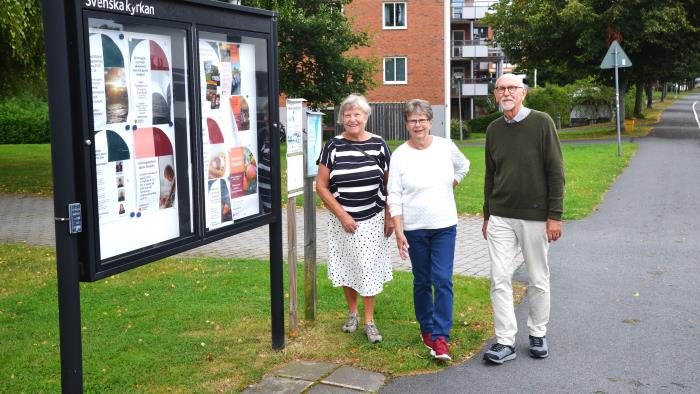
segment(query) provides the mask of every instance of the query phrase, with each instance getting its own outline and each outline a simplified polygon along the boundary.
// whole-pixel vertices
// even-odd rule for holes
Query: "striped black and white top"
[[[327,167],[330,171],[329,190],[343,208],[347,212],[357,221],[366,220],[383,211],[385,206],[385,190],[384,175],[389,167],[391,153],[385,141],[377,135],[373,135],[370,139],[363,141],[351,141],[338,136],[327,141],[322,150],[317,162]],[[355,149],[348,144],[353,145],[375,158],[376,162]]]

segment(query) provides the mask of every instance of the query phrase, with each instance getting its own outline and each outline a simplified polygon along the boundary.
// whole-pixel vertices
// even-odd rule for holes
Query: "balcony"
[[[482,0],[484,1],[474,0],[476,1],[458,2],[453,2],[451,7],[452,19],[455,20],[477,20],[483,18],[489,10],[490,6],[497,2],[495,1]]]
[[[462,80],[461,91],[462,97],[479,96],[488,96],[488,79],[475,78],[473,79],[466,79]],[[451,88],[451,94],[454,98],[459,96],[459,92],[457,88]]]
[[[454,40],[452,43],[452,54],[453,58],[488,58],[490,51],[487,45],[487,40],[481,39],[476,40]]]

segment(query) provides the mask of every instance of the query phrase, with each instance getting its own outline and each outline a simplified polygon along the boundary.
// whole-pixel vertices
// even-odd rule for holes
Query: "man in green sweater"
[[[521,79],[513,74],[505,74],[497,80],[494,91],[495,96],[503,111],[504,116],[493,121],[487,129],[485,152],[484,212],[483,235],[488,242],[491,265],[491,299],[493,307],[497,340],[483,356],[486,361],[499,364],[516,358],[515,339],[517,324],[513,303],[512,278],[516,265],[512,263],[521,249],[528,271],[528,294],[529,314],[527,323],[529,332],[529,352],[532,357],[545,358],[549,355],[546,337],[546,331],[550,310],[550,278],[548,262],[549,243],[560,238],[562,234],[561,216],[563,211],[564,177],[562,153],[554,122],[548,114],[527,108],[522,105],[527,91]]]

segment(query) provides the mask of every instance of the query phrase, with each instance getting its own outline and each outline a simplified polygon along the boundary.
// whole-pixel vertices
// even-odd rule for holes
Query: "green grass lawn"
[[[566,180],[564,208],[564,220],[573,220],[583,218],[593,211],[602,201],[605,193],[610,187],[619,174],[625,169],[631,158],[638,148],[638,143],[623,143],[622,148],[623,156],[617,157],[617,144],[604,144],[562,145],[564,159]],[[470,161],[470,171],[455,191],[458,213],[478,214],[482,212],[483,199],[484,153],[484,147],[462,147],[460,149]]]
[[[84,383],[86,392],[137,392],[152,393],[175,392],[236,392],[261,379],[263,375],[292,360],[303,359],[345,363],[395,376],[438,370],[447,364],[435,363],[418,339],[419,329],[413,313],[411,273],[398,272],[377,298],[376,320],[385,340],[377,345],[368,344],[361,331],[348,335],[339,331],[347,312],[341,290],[331,287],[323,265],[318,268],[318,318],[315,324],[302,321],[298,338],[288,338],[283,352],[271,350],[269,271],[267,262],[211,259],[170,258],[95,282],[81,284],[81,295]],[[53,249],[20,245],[0,244],[0,376],[3,393],[60,392],[60,377],[56,269]],[[455,301],[451,349],[454,363],[470,358],[493,333],[488,280],[469,277],[454,277]],[[303,286],[300,282],[299,305],[303,306]],[[303,279],[303,266],[298,276]]]
[[[24,144],[22,145],[0,145],[0,193],[9,193],[43,195],[52,195],[51,154],[49,144]]]
[[[562,145],[567,182],[566,186],[564,218],[568,220],[584,218],[602,201],[603,195],[626,166],[638,147],[637,143],[623,143],[623,157],[618,157],[616,144]],[[46,195],[51,193],[51,178],[49,145],[0,145],[0,192]],[[455,191],[458,212],[462,214],[480,214],[483,201],[484,147],[459,147],[471,163],[470,171]],[[282,187],[283,195],[286,195],[286,164],[285,155],[286,147],[282,146],[281,153]],[[303,205],[303,196],[298,196],[297,206]],[[317,196],[316,205],[321,206],[321,201]]]

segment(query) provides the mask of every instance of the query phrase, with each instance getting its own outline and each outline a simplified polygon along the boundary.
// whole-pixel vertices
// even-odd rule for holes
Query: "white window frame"
[[[408,21],[408,17],[407,2],[403,1],[404,2],[385,2],[381,3],[382,9],[382,25],[383,29],[388,30],[407,29]],[[386,26],[386,4],[392,4],[394,13],[396,12],[396,5],[403,5],[404,9],[404,26]]]
[[[384,57],[383,60],[382,73],[384,84],[391,85],[404,85],[408,83],[408,61],[407,57],[403,56],[390,56],[388,57]],[[391,59],[395,60],[394,61],[394,76],[397,76],[396,69],[396,59],[404,59],[404,72],[405,80],[401,81],[386,81],[386,70],[387,60]]]

